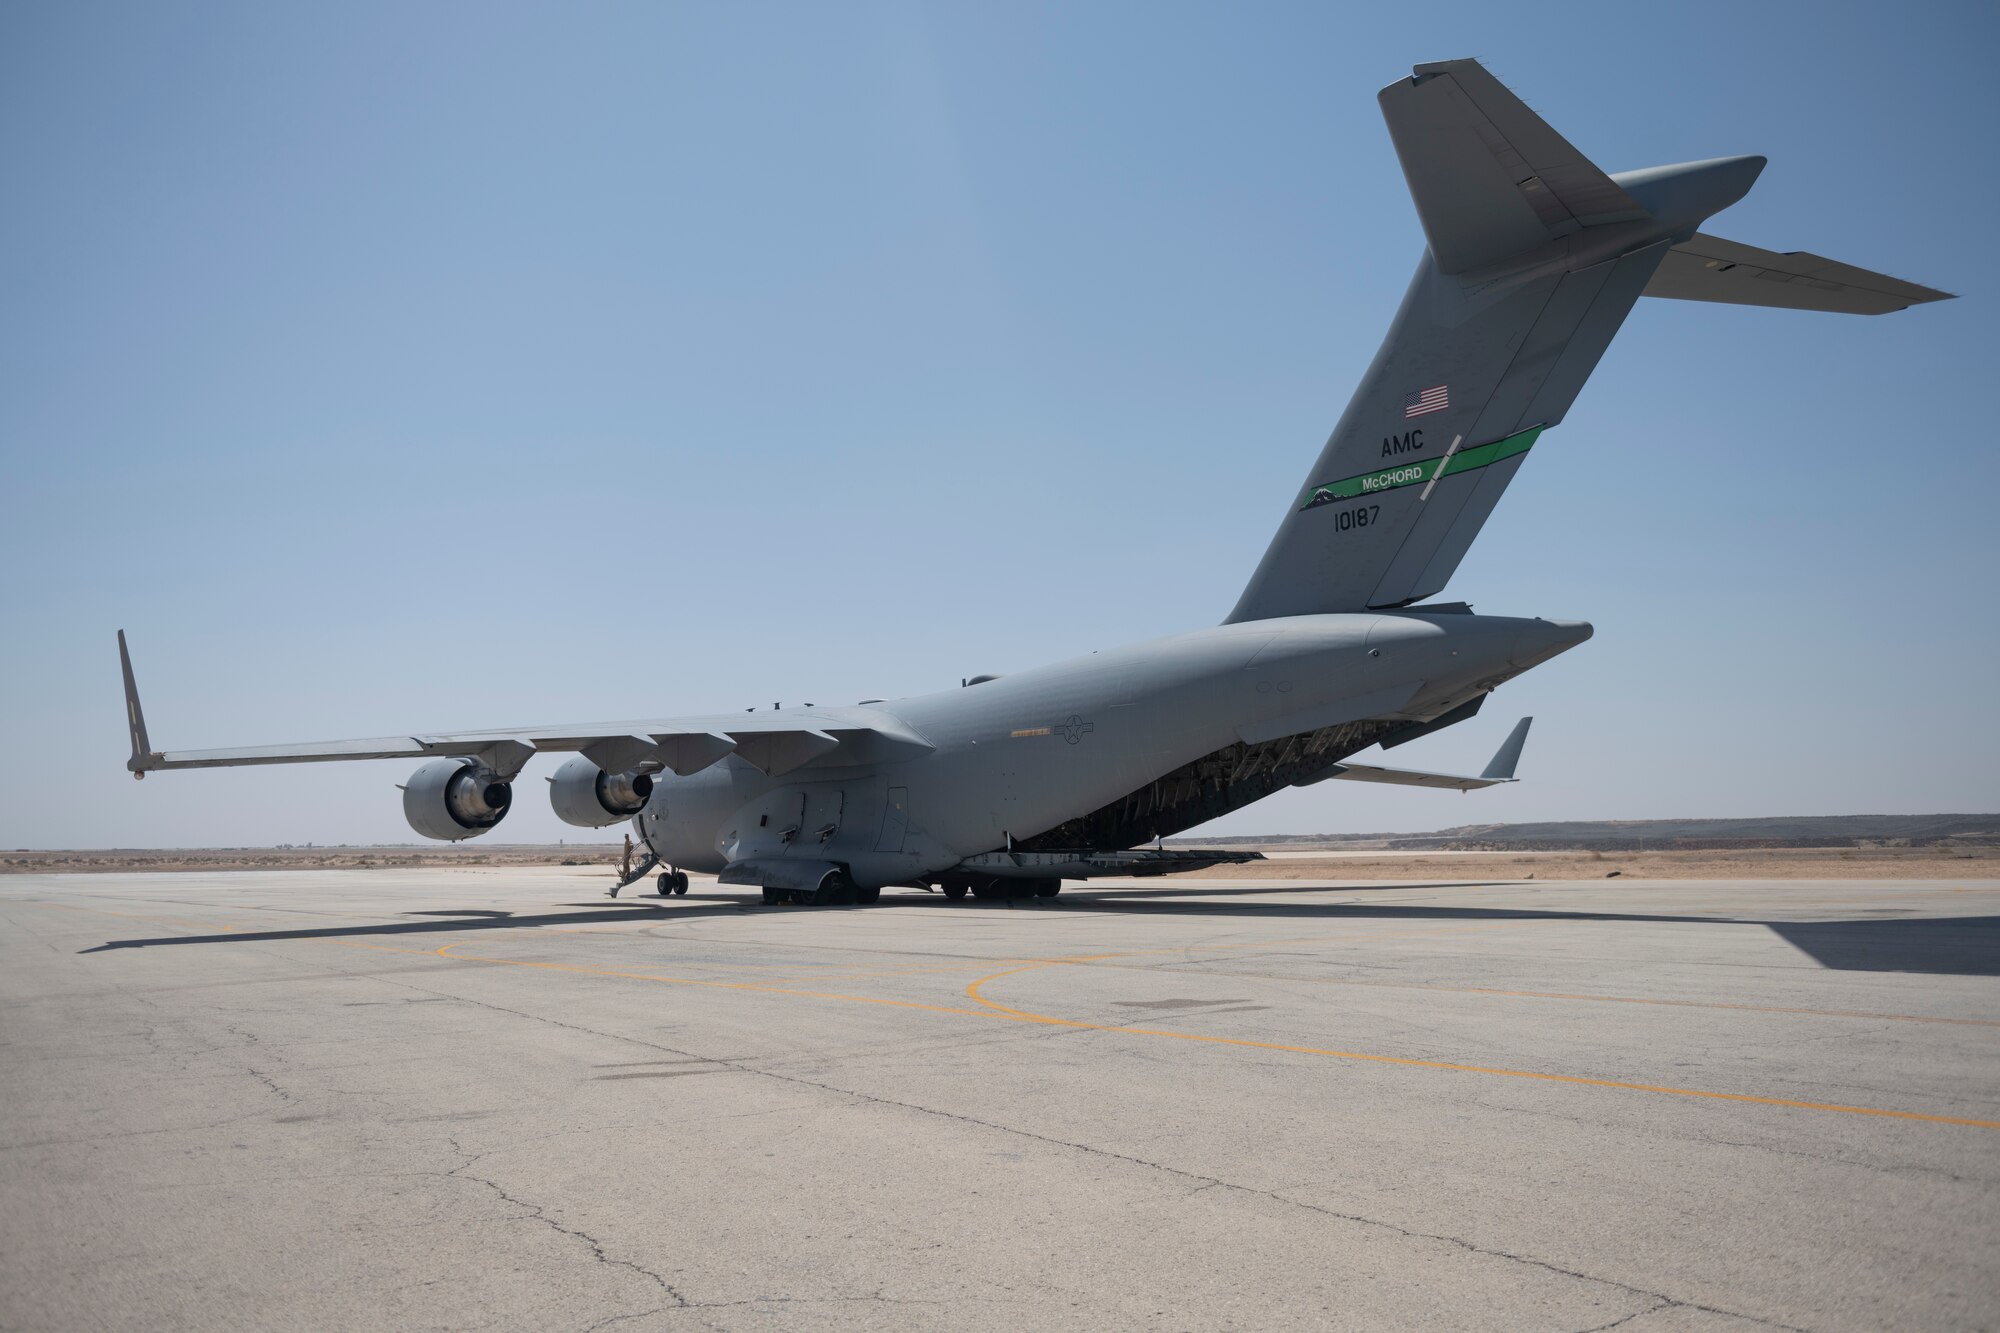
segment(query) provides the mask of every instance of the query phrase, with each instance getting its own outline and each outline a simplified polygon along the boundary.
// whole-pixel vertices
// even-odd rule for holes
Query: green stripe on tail
[[[1544,429],[1537,426],[1500,440],[1460,450],[1441,458],[1403,464],[1314,487],[1299,508],[1303,510],[1334,502],[1425,483],[1440,475],[1449,476],[1477,469],[1528,452]]]

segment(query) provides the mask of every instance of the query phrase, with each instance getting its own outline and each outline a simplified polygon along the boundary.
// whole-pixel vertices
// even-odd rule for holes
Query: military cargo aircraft
[[[1862,314],[1886,313],[1949,295],[1801,252],[1775,253],[1703,233],[1702,224],[1750,190],[1766,160],[1747,155],[1606,175],[1471,59],[1421,65],[1378,96],[1428,243],[1390,332],[1224,623],[916,697],[851,705],[201,751],[152,750],[120,631],[133,771],[388,758],[423,759],[401,790],[408,823],[429,839],[472,839],[502,823],[524,765],[541,751],[571,754],[549,780],[556,814],[582,828],[633,821],[663,893],[686,891],[689,869],[762,890],[766,902],[875,902],[885,885],[940,888],[952,897],[1056,893],[1063,880],[1213,864],[1229,853],[1165,850],[1158,841],[1289,787],[1340,778],[1467,790],[1512,780],[1529,721],[1523,719],[1481,776],[1458,777],[1351,762],[1368,746],[1392,747],[1473,717],[1493,688],[1590,637],[1586,622],[1473,614],[1464,604],[1433,602],[1542,434],[1557,426],[1639,296]]]

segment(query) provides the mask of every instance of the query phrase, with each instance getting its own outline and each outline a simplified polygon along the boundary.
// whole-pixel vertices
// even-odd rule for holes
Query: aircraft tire
[[[678,895],[684,895],[688,893],[690,886],[689,876],[685,872],[676,871],[673,877],[673,892]]]
[[[857,905],[872,905],[879,902],[881,894],[880,886],[869,888],[857,888],[853,890],[852,899]]]
[[[762,889],[762,898],[765,905],[781,905],[789,900],[789,893],[781,889],[767,886]]]
[[[953,901],[962,901],[967,895],[969,887],[963,880],[948,880],[941,883],[940,887],[946,898]]]
[[[801,892],[797,897],[806,904],[823,906],[844,904],[853,901],[858,891],[852,880],[844,871],[836,869],[827,873],[820,881],[816,889]]]
[[[1053,897],[1061,893],[1062,883],[1061,879],[1044,879],[1033,881],[1035,895],[1039,897]]]

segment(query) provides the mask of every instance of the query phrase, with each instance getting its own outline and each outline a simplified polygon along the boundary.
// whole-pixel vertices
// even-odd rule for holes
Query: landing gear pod
[[[457,841],[479,836],[501,822],[511,805],[511,784],[471,758],[444,758],[431,761],[419,768],[402,789],[406,819],[415,831],[429,839]]]
[[[550,779],[550,797],[555,814],[567,824],[589,828],[601,828],[635,816],[644,808],[653,791],[654,779],[644,772],[612,774],[605,771],[586,757],[579,755],[565,762]]]

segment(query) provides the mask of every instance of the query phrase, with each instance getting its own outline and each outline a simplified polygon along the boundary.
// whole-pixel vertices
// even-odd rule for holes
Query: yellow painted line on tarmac
[[[1368,940],[1508,927],[1531,922],[1484,923],[1418,932],[1369,932],[1358,935],[1254,941],[1037,959],[983,976],[966,985],[965,995],[981,1007],[975,1009],[877,997],[758,984],[625,971],[569,964],[456,953],[472,941],[450,943],[431,950],[404,949],[349,940],[332,941],[347,947],[456,961],[714,989],[744,991],[974,1017],[997,1017],[1008,1021],[1382,1064],[1710,1100],[2000,1130],[2000,1121],[1697,1089],[1434,1060],[1076,1020],[1006,1006],[983,995],[983,987],[1000,979],[1050,967],[1100,964],[1114,958],[1352,939]],[[1424,988],[1487,994],[1654,1004],[1676,1007],[1733,1008],[1759,1012],[1816,1013],[1901,1020],[1994,1025],[1980,1020],[1802,1010],[1623,997],[1584,996],[1477,988]],[[159,922],[190,930],[232,932],[242,929],[68,904],[36,903],[102,915]]]
[[[427,951],[340,941],[350,947],[456,961],[703,988],[752,992],[1010,1021],[1381,1064],[1709,1100],[2000,1130],[2000,1121],[1696,1089],[1433,1060],[1067,1019],[1006,1006],[983,995],[983,986],[1000,979],[1048,967],[1087,964],[1126,955],[1115,953],[1035,960],[978,978],[966,986],[965,995],[981,1007],[976,1009],[751,983],[680,977],[548,962],[455,953],[465,944],[449,944]]]
[[[1270,974],[1225,972],[1206,975],[1300,982],[1305,984],[1417,990],[1431,992],[1621,1004],[1952,1025],[2000,1027],[2000,1020],[1665,999],[1658,998],[1475,987],[1460,987],[1356,979],[1293,977]],[[1407,931],[1374,931],[1134,950],[1083,957],[1036,961],[1034,965],[1128,966],[1105,961],[1116,958],[1278,947],[1296,944],[1408,939],[1546,924],[1542,918],[1450,925]],[[907,968],[834,972],[842,965],[827,963],[828,972],[798,974],[830,980],[875,979],[954,973],[992,961],[1026,962],[1022,959],[968,959],[961,962],[917,965]],[[161,923],[187,930],[237,934],[249,927],[205,923],[63,903],[32,902],[28,905]],[[563,928],[546,926],[536,933],[577,934],[637,934],[631,927]],[[769,968],[796,968],[813,964],[794,961],[786,964],[718,963],[703,966],[756,973]],[[390,949],[344,941],[354,947],[424,955],[434,951]],[[682,978],[652,978],[690,984],[710,984]],[[642,929],[659,924],[658,919],[641,919]],[[945,1008],[941,1012],[970,1013],[975,1011]],[[361,919],[363,914],[333,914]],[[474,962],[470,956],[450,955]]]
[[[1704,1090],[1421,1059],[1182,1032],[1079,1021],[1007,1007],[985,997],[981,989],[990,982],[1071,960],[1051,960],[990,974],[971,983],[966,990],[967,997],[1012,1021],[1324,1057],[1348,1060],[1676,1096],[2000,1130],[2000,1121]]]

